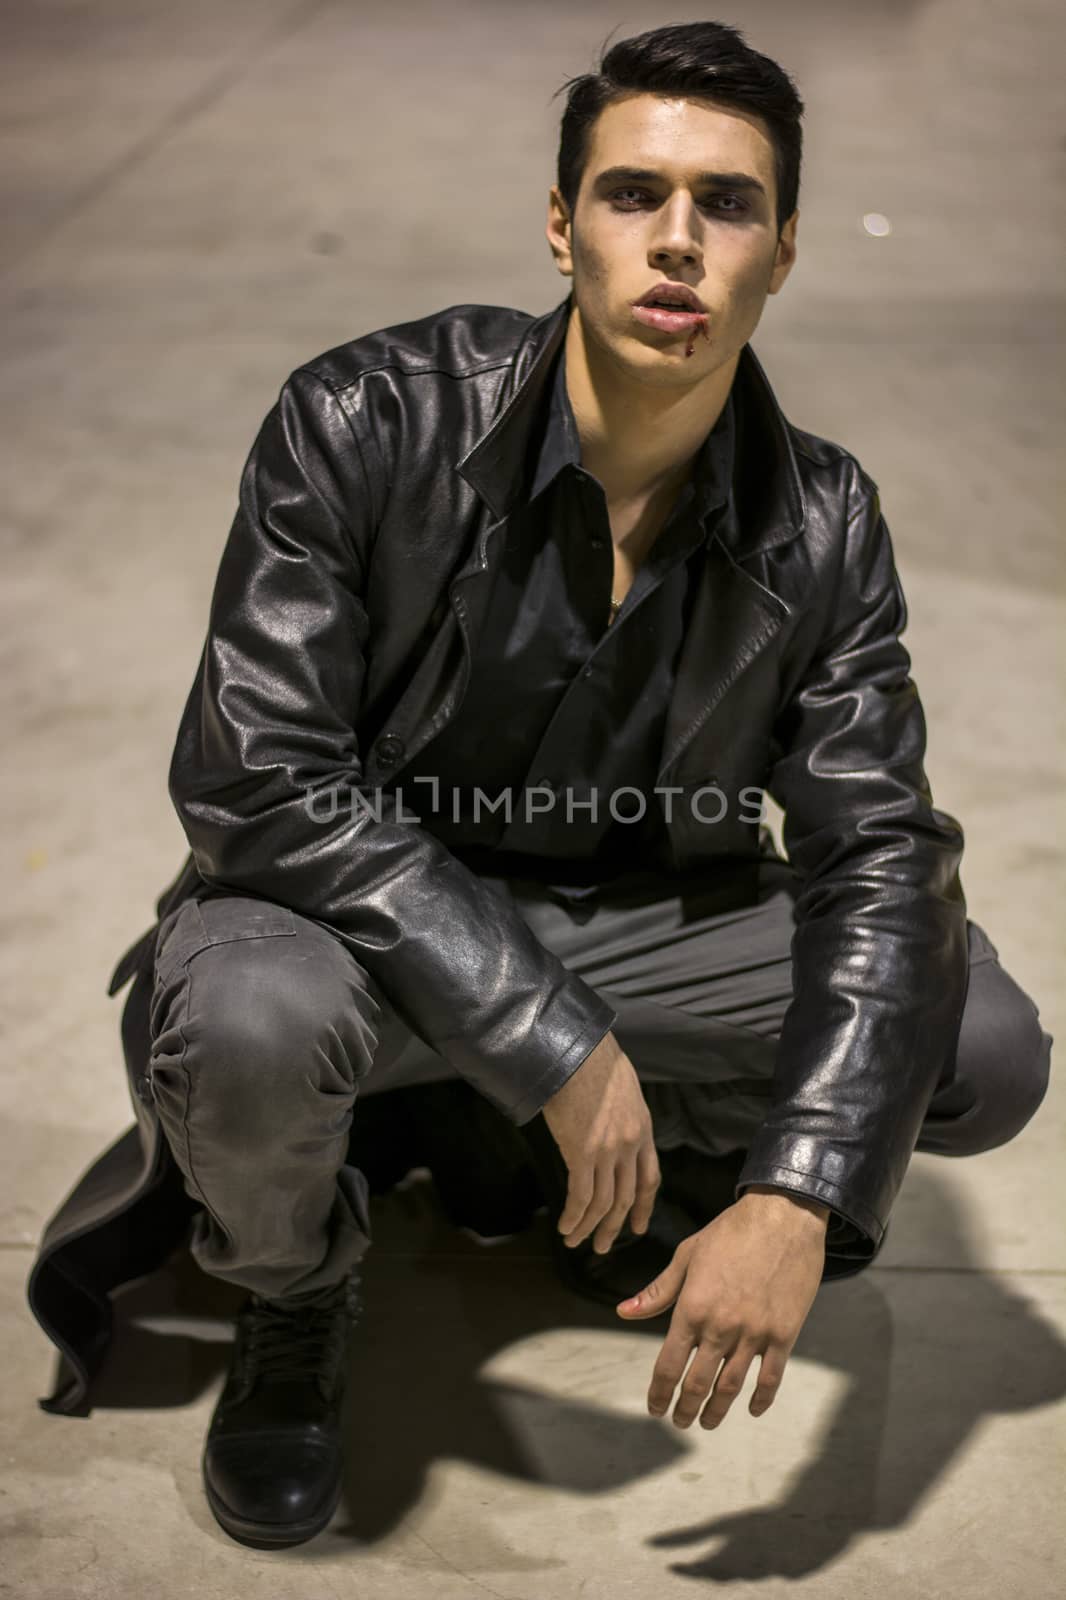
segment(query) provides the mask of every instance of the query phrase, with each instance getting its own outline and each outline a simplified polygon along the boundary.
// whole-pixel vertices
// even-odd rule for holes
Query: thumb
[[[681,1290],[686,1274],[685,1258],[676,1253],[670,1264],[643,1289],[633,1296],[618,1303],[615,1310],[629,1318],[647,1317],[659,1314],[673,1304]]]

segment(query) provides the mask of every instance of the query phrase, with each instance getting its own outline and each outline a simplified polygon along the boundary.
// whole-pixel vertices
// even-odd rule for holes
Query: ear
[[[775,258],[768,287],[768,293],[776,294],[783,285],[796,259],[797,253],[796,236],[799,214],[798,207],[783,226],[778,242]]]
[[[573,276],[571,225],[570,214],[557,185],[552,185],[549,194],[546,235],[559,272],[565,276]]]

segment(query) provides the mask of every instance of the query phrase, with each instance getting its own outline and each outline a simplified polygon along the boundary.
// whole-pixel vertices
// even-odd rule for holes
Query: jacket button
[[[405,748],[403,740],[395,735],[387,735],[378,741],[376,748],[376,753],[379,764],[386,766],[395,764],[402,756]]]

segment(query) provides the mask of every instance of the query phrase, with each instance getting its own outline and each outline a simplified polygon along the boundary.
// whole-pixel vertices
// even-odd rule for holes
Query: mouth
[[[668,332],[677,333],[705,327],[708,315],[704,312],[652,302],[634,304],[632,308],[634,318],[642,324]]]
[[[706,334],[707,312],[694,292],[685,285],[664,282],[649,291],[632,305],[633,317],[644,325],[671,333],[682,333],[698,329]]]

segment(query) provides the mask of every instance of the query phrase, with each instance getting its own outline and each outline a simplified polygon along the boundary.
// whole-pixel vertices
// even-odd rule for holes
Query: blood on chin
[[[686,359],[694,355],[696,339],[699,334],[710,344],[711,340],[706,314],[701,314],[698,319],[698,326],[691,330],[686,344],[685,353]]]

